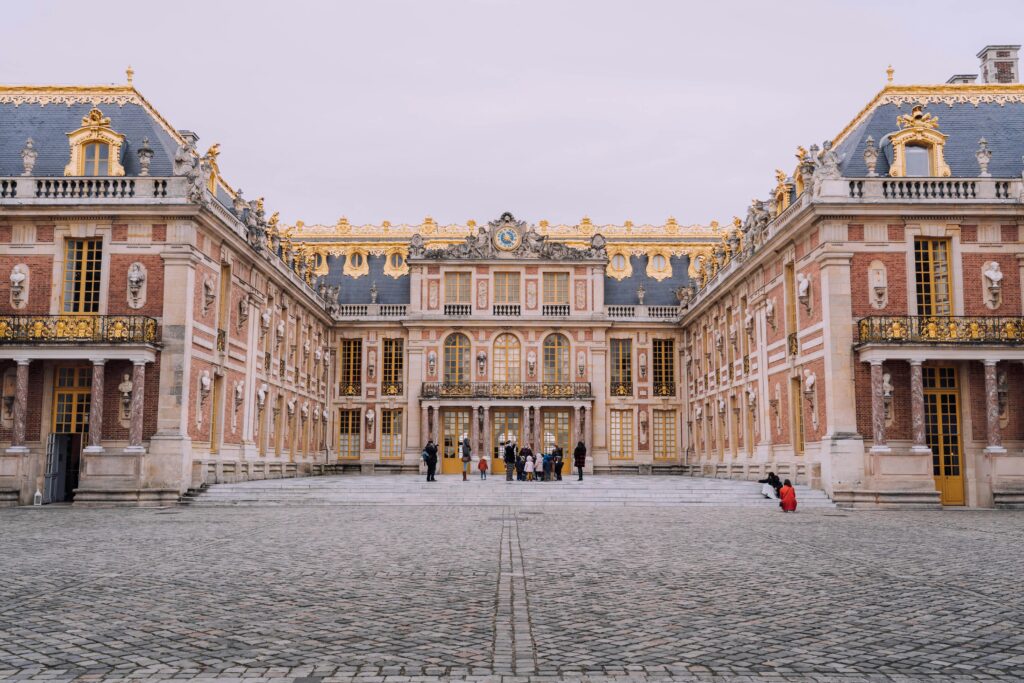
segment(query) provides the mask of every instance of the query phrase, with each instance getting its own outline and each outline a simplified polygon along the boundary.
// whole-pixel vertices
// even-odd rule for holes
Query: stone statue
[[[822,150],[819,156],[819,161],[816,173],[819,179],[838,179],[842,177],[839,167],[841,160],[837,152],[833,151],[833,144],[831,140],[825,140],[822,145]]]
[[[257,405],[258,409],[262,410],[264,408],[269,387],[267,383],[261,383],[256,393],[257,399]]]
[[[173,160],[173,175],[178,176],[187,176],[197,165],[196,150],[192,141],[187,141],[178,147]]]
[[[877,177],[876,168],[879,151],[873,137],[869,135],[865,142],[865,148],[863,154],[865,165],[867,169],[867,177]]]
[[[240,220],[244,219],[245,212],[249,207],[249,203],[243,198],[243,189],[239,188],[235,191],[235,195],[232,200],[232,209],[235,214]]]
[[[975,154],[975,156],[979,166],[979,177],[991,177],[991,175],[988,171],[988,167],[993,153],[989,149],[986,139],[983,136],[979,141],[979,147]]]
[[[493,246],[491,242],[488,234],[484,227],[480,226],[476,234],[473,239],[472,248],[473,255],[480,258],[486,258],[492,255],[492,250]]]
[[[639,305],[642,306],[644,305],[645,294],[646,294],[643,284],[641,284],[637,291],[637,297]]]
[[[234,393],[234,400],[236,408],[241,405],[244,400],[245,380],[243,379],[235,382]]]
[[[774,330],[776,326],[775,310],[775,306],[774,299],[768,298],[765,305],[766,319]]]
[[[537,359],[536,352],[531,349],[527,355],[528,375],[532,377],[536,375],[536,365]]]
[[[301,417],[303,421],[307,420],[309,416],[309,402],[304,402],[301,409]]]
[[[247,321],[249,317],[250,298],[248,294],[243,294],[239,300],[238,305],[238,310],[239,326],[244,325]]]
[[[34,142],[31,137],[26,140],[25,147],[21,150],[21,155],[23,166],[22,176],[31,176],[38,156],[38,152],[34,147]]]
[[[140,176],[150,176],[150,165],[155,152],[151,146],[150,148],[148,137],[144,137],[142,144],[137,151],[140,167]]]
[[[437,356],[435,351],[431,350],[428,354],[427,358],[428,374],[430,376],[434,376],[436,372]]]
[[[478,365],[478,374],[482,377],[486,375],[486,370],[487,354],[482,351],[478,353],[476,358]]]
[[[754,316],[752,312],[748,309],[744,319],[744,327],[747,334],[752,339],[754,335]]]
[[[290,417],[294,415],[296,407],[296,401],[293,397],[286,402],[287,414]]]
[[[1004,277],[998,262],[993,261],[988,263],[983,271],[983,274],[986,280],[986,284],[990,291],[997,292],[1001,287],[1001,281]]]
[[[142,288],[146,281],[146,273],[140,262],[133,262],[129,268],[127,275],[127,281],[128,291],[133,307],[138,306],[141,295]]]
[[[261,328],[265,333],[269,328],[271,323],[272,317],[272,310],[268,308],[263,311],[260,318]]]
[[[804,380],[803,382],[805,395],[813,392],[816,381],[816,375],[809,369],[804,369]]]
[[[810,311],[810,290],[811,282],[809,277],[803,273],[798,273],[796,278],[797,280],[797,299]]]
[[[894,387],[891,381],[891,373],[885,372],[882,376],[882,390],[884,398],[889,399],[893,396]]]
[[[410,239],[409,254],[409,258],[423,258],[426,251],[425,244],[423,238],[419,233],[415,233]]]
[[[370,297],[370,304],[376,304],[378,297],[378,292],[377,287],[375,281],[371,283],[371,286],[369,291]]]
[[[592,258],[607,258],[607,253],[606,249],[607,241],[600,233],[595,233],[592,237],[590,243],[589,256]]]
[[[203,314],[206,315],[208,313],[209,309],[216,297],[214,280],[210,277],[203,280]]]
[[[25,287],[28,277],[27,267],[21,264],[17,264],[13,268],[10,274],[10,288],[11,298],[16,306],[23,302]]]
[[[579,377],[583,378],[586,373],[586,356],[585,351],[579,350],[577,354],[577,372]]]
[[[367,429],[366,440],[371,443],[374,441],[375,433],[375,411],[370,407],[366,412],[366,427]]]
[[[201,401],[205,401],[212,388],[212,379],[209,370],[203,370],[199,378],[199,385]]]
[[[286,330],[285,322],[282,320],[278,322],[276,330],[276,340],[279,345],[282,342],[284,338]]]
[[[122,417],[127,418],[131,413],[131,404],[133,385],[129,374],[125,373],[122,381],[118,386],[118,390],[120,394],[121,398]]]

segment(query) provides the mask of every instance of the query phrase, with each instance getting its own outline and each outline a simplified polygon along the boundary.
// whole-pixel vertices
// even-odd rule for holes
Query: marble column
[[[421,409],[421,433],[422,437],[421,440],[424,446],[428,440],[432,438],[432,435],[429,428],[429,408],[424,405]]]
[[[931,454],[931,449],[927,444],[925,432],[924,399],[922,364],[922,360],[910,360],[911,378],[912,437],[913,437],[912,453],[919,454]]]
[[[873,445],[871,449],[872,453],[887,453],[892,451],[886,442],[885,425],[886,417],[883,384],[883,360],[871,360],[871,405],[872,411]]]
[[[987,434],[987,446],[984,452],[988,454],[1002,454],[1007,452],[1003,446],[999,418],[997,371],[997,360],[987,359],[983,361],[984,367],[986,406]]]
[[[17,358],[15,398],[13,409],[13,424],[11,444],[6,452],[12,453],[27,452],[25,445],[25,440],[27,416],[27,398],[29,378],[29,367],[30,359],[24,358]]]
[[[492,428],[490,414],[490,410],[489,406],[484,406],[483,411],[483,427],[481,437],[481,453],[486,455],[490,461],[493,456],[491,449],[491,445],[492,441],[490,433]],[[493,470],[493,461],[488,464]]]
[[[127,450],[131,452],[144,452],[142,443],[143,435],[143,423],[145,396],[145,360],[135,360],[133,364],[131,410],[129,432],[129,446]]]
[[[102,443],[103,409],[104,387],[105,359],[92,359],[93,366],[89,422],[89,444],[83,451],[87,453],[102,453],[104,449]]]

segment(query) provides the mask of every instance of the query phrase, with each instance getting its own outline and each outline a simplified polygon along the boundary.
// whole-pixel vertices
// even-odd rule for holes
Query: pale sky
[[[0,82],[8,84],[89,84],[123,82],[126,65],[135,67],[135,85],[175,127],[197,131],[201,149],[221,142],[220,169],[249,198],[264,195],[269,211],[280,210],[283,222],[333,223],[342,215],[354,223],[419,222],[428,214],[441,223],[490,220],[507,210],[526,220],[576,223],[584,214],[597,223],[662,223],[670,214],[686,225],[742,216],[753,197],[767,197],[776,167],[792,172],[795,149],[836,135],[884,84],[886,65],[893,63],[897,83],[942,83],[953,73],[978,73],[976,54],[985,44],[1024,43],[1024,2],[921,1],[792,2],[490,1],[232,2],[5,2],[0,45]]]

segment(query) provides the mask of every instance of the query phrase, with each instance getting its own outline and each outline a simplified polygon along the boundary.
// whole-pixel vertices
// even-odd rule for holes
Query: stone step
[[[750,481],[683,477],[630,477],[603,475],[589,476],[581,483],[569,477],[560,482],[507,482],[501,474],[482,482],[478,477],[464,483],[458,475],[439,475],[437,483],[427,483],[418,475],[368,476],[349,475],[310,478],[265,480],[213,485],[188,497],[188,503],[194,506],[237,507],[418,505],[439,506],[512,506],[523,505],[545,507],[570,506],[655,507],[747,507],[774,508],[778,503],[760,496],[760,485]],[[797,486],[799,508],[835,508],[822,491]]]

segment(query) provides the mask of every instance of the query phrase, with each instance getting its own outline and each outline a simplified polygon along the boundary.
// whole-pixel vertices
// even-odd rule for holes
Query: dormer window
[[[929,152],[928,148],[922,145],[914,144],[908,144],[905,148],[906,177],[927,177],[932,175],[930,167]]]
[[[64,170],[64,176],[105,176],[118,177],[126,175],[120,161],[125,136],[110,128],[110,118],[105,116],[98,108],[93,108],[82,120],[82,127],[68,134],[70,149],[70,159]]]
[[[915,105],[910,114],[901,115],[896,119],[900,130],[890,135],[889,140],[892,146],[892,161],[889,173],[890,177],[948,177],[952,174],[944,158],[944,146],[948,136],[938,131],[938,118],[931,114],[923,113],[923,105]]]
[[[88,176],[104,176],[108,175],[109,161],[109,145],[102,142],[92,142],[84,145],[84,149],[83,170],[81,175]]]

